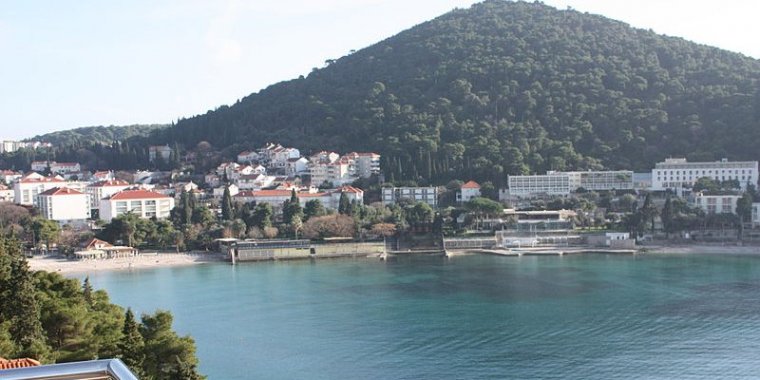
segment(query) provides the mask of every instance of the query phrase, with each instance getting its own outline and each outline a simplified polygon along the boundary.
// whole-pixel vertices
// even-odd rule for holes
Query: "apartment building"
[[[90,218],[90,204],[89,195],[79,191],[65,187],[54,187],[39,194],[37,204],[42,216],[47,219],[56,221],[62,224],[83,224],[86,220]]]
[[[390,187],[382,189],[382,201],[384,205],[394,204],[403,199],[408,199],[414,202],[424,202],[434,208],[438,206],[438,187]]]
[[[160,193],[148,190],[139,189],[137,190],[124,190],[104,199],[100,200],[99,212],[100,218],[108,222],[114,218],[127,213],[132,213],[141,218],[150,218],[155,217],[159,219],[168,218],[172,209],[174,208],[174,198]]]
[[[683,158],[669,158],[663,162],[657,163],[652,171],[652,190],[656,191],[673,190],[686,187],[692,187],[698,179],[705,177],[718,181],[737,180],[743,190],[748,183],[756,185],[758,181],[758,161],[729,161],[725,159],[714,162],[689,162]]]

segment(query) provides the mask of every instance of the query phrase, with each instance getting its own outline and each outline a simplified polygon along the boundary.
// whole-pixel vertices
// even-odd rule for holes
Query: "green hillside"
[[[81,144],[87,142],[106,144],[110,145],[113,141],[122,141],[135,136],[148,136],[150,133],[159,129],[169,127],[165,124],[152,124],[148,125],[110,126],[101,126],[83,127],[69,130],[59,131],[33,137],[29,140],[49,142],[57,146]]]
[[[614,20],[570,10],[559,10],[542,4],[490,0],[467,9],[456,10],[337,60],[305,77],[279,83],[208,113],[183,120],[151,137],[151,143],[178,143],[189,148],[204,140],[228,154],[272,140],[297,147],[304,152],[326,149],[342,151],[365,150],[381,152],[387,180],[415,179],[421,182],[443,183],[453,178],[472,178],[503,183],[506,174],[596,168],[647,170],[656,162],[668,156],[685,156],[691,160],[736,159],[757,159],[760,136],[760,62],[742,55],[635,28]]]

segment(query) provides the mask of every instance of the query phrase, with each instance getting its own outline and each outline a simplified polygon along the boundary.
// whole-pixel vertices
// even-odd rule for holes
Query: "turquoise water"
[[[90,277],[96,287],[107,289],[115,302],[142,312],[164,307],[175,314],[175,328],[196,338],[202,371],[212,379],[498,379],[510,378],[647,379],[686,379],[743,378],[760,376],[760,256],[624,256],[586,255],[559,257],[521,257],[470,256],[447,259],[436,257],[408,257],[385,262],[368,259],[256,263],[234,266],[219,264],[126,272],[98,273]]]

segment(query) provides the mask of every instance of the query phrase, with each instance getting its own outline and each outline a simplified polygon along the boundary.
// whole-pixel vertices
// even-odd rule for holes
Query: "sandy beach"
[[[642,253],[649,254],[715,254],[738,255],[755,255],[760,254],[760,246],[745,246],[731,245],[709,244],[702,244],[698,245],[674,245],[640,246],[638,247]]]
[[[28,258],[28,262],[31,270],[41,270],[66,274],[82,274],[101,271],[143,269],[182,266],[224,261],[223,255],[212,253],[201,253],[197,254],[185,253],[145,253],[134,257],[98,260],[69,260],[64,258],[52,256]]]

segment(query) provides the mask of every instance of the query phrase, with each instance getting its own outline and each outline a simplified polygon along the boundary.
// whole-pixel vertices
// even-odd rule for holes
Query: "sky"
[[[143,0],[120,1],[0,0],[0,139],[19,139],[53,131],[93,125],[116,125],[168,123],[181,117],[189,117],[237,100],[272,84],[307,74],[315,67],[323,67],[326,60],[338,58],[372,44],[457,7],[466,8],[477,1],[467,0]],[[753,0],[724,0],[720,2],[691,0],[544,0],[547,5],[603,15],[635,26],[760,58],[760,44],[753,40],[760,34],[760,24],[754,20],[760,12],[760,2]]]

